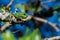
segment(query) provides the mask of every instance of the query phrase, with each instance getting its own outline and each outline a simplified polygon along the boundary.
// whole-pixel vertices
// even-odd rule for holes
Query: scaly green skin
[[[16,18],[20,18],[24,19],[27,18],[27,14],[23,13],[17,13],[19,12],[13,14]]]
[[[20,12],[25,12],[25,5],[20,4],[16,4],[15,7],[16,8],[18,8],[22,11]]]
[[[19,12],[12,14],[17,18],[21,18],[25,19],[27,16],[25,12],[25,7],[24,6],[26,5],[18,4],[14,6],[16,7],[14,8],[20,8],[20,9],[22,13],[19,13]]]

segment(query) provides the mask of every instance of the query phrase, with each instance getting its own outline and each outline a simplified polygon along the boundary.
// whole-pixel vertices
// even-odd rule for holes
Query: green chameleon
[[[22,12],[17,12],[13,14],[16,18],[20,18],[24,19],[27,18],[27,14],[25,12],[25,5],[19,4],[15,5],[15,8],[19,8],[21,11]]]
[[[27,18],[27,14],[25,13],[21,13],[17,12],[13,14],[16,18],[20,18],[24,19]]]

